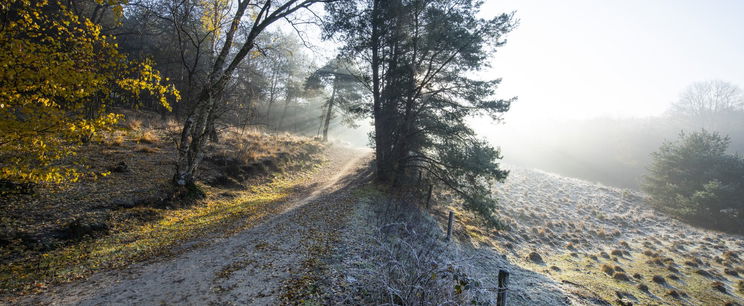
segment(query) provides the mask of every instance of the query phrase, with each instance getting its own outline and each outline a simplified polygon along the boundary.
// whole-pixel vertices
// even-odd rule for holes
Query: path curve
[[[123,270],[98,273],[83,281],[57,287],[42,295],[30,297],[21,304],[131,305],[176,304],[180,305],[239,304],[266,305],[279,303],[282,284],[293,276],[293,272],[302,271],[301,262],[306,259],[310,247],[307,235],[316,231],[329,231],[333,229],[323,228],[326,221],[334,218],[332,210],[321,208],[325,203],[333,201],[333,194],[351,183],[356,175],[369,165],[371,151],[342,148],[329,148],[329,162],[319,172],[311,185],[318,186],[300,196],[292,197],[283,212],[254,227],[225,238],[216,238],[207,245],[165,260],[135,264]]]

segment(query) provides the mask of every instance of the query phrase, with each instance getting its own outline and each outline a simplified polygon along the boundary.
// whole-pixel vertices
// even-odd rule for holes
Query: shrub
[[[737,155],[726,154],[726,150],[730,141],[728,137],[713,132],[701,131],[688,134],[682,133],[677,141],[664,143],[659,150],[652,154],[653,159],[648,174],[644,179],[643,189],[650,196],[649,203],[659,209],[691,222],[714,227],[718,229],[740,231],[744,224],[744,179],[744,160]]]
[[[67,159],[72,158],[91,140],[98,140],[102,132],[111,131],[122,116],[109,111],[108,105],[139,97],[140,93],[147,92],[165,108],[170,109],[167,97],[178,99],[179,94],[173,85],[166,85],[151,61],[136,62],[128,60],[126,55],[120,52],[115,38],[103,34],[100,26],[56,1],[5,0],[0,7],[2,19],[0,62],[4,68],[0,76],[0,169],[0,179],[16,183],[65,183],[78,181],[87,172],[70,164]],[[117,1],[107,1],[111,8],[122,8]]]
[[[435,220],[418,208],[403,201],[392,200],[390,211],[395,213],[389,214],[387,208],[375,211],[376,222],[380,226],[376,229],[371,245],[373,249],[369,254],[372,264],[363,274],[369,275],[370,282],[362,289],[371,300],[380,301],[390,305],[430,305],[480,303],[488,304],[488,301],[480,301],[488,298],[480,288],[480,281],[468,276],[469,266],[452,251],[451,246],[442,239],[443,234],[437,225]]]

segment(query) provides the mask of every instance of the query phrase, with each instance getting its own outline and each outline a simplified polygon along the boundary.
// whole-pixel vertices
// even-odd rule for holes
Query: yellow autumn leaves
[[[139,98],[142,93],[148,94],[170,111],[170,101],[179,101],[180,95],[174,86],[166,83],[150,61],[132,62],[119,52],[112,38],[101,34],[101,28],[86,18],[75,15],[59,3],[50,4],[45,1],[1,0],[0,13],[7,17],[0,21],[0,108],[0,179],[22,182],[52,182],[75,181],[83,174],[79,167],[64,166],[59,160],[75,154],[77,148],[103,131],[109,130],[122,116],[107,112],[107,106],[114,102],[125,103]],[[107,0],[117,5],[123,2]]]

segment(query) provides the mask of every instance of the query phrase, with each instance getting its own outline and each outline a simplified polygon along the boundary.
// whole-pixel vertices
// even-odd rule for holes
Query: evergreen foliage
[[[466,207],[490,219],[495,206],[490,198],[490,183],[505,179],[508,173],[500,169],[497,160],[501,158],[499,150],[476,137],[475,133],[467,124],[467,120],[476,116],[486,116],[498,121],[514,100],[493,98],[500,79],[482,80],[473,77],[475,73],[489,67],[488,60],[497,48],[505,44],[504,35],[513,29],[515,22],[512,14],[503,14],[487,20],[478,17],[481,2],[444,0],[433,1],[413,0],[379,1],[373,0],[359,0],[326,4],[329,17],[325,31],[327,38],[335,37],[346,43],[343,50],[346,56],[356,59],[365,72],[359,78],[365,81],[372,94],[372,104],[358,109],[375,119],[374,143],[376,150],[377,178],[396,185],[412,173],[421,171],[450,188],[467,200]]]
[[[690,221],[720,229],[741,231],[744,220],[744,161],[741,157],[725,153],[730,139],[717,133],[702,130],[688,134],[682,133],[677,141],[664,143],[659,150],[652,154],[653,160],[649,168],[649,173],[645,178],[643,188],[650,196],[649,202],[656,207]]]

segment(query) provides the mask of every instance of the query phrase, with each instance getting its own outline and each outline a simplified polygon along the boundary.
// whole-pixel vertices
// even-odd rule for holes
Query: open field
[[[559,282],[575,303],[600,304],[610,303],[615,304],[629,303],[645,305],[652,304],[729,305],[744,304],[744,237],[696,228],[656,212],[645,205],[642,196],[635,192],[607,187],[539,171],[514,168],[507,182],[496,187],[503,219],[511,229],[507,231],[484,230],[472,224],[472,220],[464,219],[463,227],[474,244],[491,247],[507,255],[510,260],[525,268],[544,274]]]

